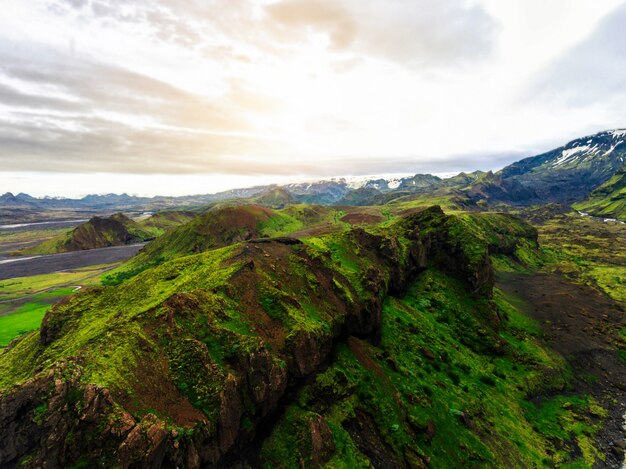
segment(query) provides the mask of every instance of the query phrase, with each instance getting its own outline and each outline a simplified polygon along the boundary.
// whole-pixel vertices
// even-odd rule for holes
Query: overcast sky
[[[153,195],[203,193],[268,182],[282,182],[328,176],[497,169],[510,162],[560,145],[571,139],[606,129],[626,127],[626,2],[614,0],[256,0],[3,0],[0,18],[0,191],[72,196],[89,193],[124,192]]]

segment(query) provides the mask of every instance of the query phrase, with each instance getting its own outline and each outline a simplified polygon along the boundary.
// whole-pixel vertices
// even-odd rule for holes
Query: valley
[[[38,467],[51,460],[62,467],[396,467],[400,468],[497,467],[618,467],[623,464],[626,436],[622,427],[626,405],[626,231],[618,204],[597,204],[602,195],[620,200],[621,157],[626,152],[618,130],[576,140],[551,152],[515,163],[499,172],[464,173],[445,179],[423,174],[391,181],[380,178],[355,183],[344,179],[266,187],[181,199],[151,199],[109,195],[70,201],[4,197],[13,205],[28,205],[39,221],[0,232],[0,467]],[[59,221],[54,217],[74,206],[93,210],[88,219]],[[592,216],[580,216],[583,206]]]
[[[37,275],[47,274],[84,267],[108,263],[115,263],[128,259],[138,252],[145,244],[134,244],[128,246],[93,249],[68,253],[64,253],[51,255],[42,255],[19,257],[7,259],[0,261],[0,280]]]

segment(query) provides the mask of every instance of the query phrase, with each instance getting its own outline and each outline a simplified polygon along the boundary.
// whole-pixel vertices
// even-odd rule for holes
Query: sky
[[[626,127],[626,2],[614,0],[304,0],[3,0],[0,18],[0,192],[26,192],[36,196],[77,196],[93,193],[125,192],[143,195],[177,195],[205,193],[266,183],[281,183],[334,176],[435,173],[496,169],[516,160],[554,148],[570,140],[602,130]]]

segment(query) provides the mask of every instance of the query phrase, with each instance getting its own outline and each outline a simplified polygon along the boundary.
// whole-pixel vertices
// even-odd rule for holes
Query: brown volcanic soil
[[[352,225],[359,224],[370,224],[377,223],[383,220],[383,216],[365,213],[350,213],[341,218],[341,221],[346,222]]]
[[[613,444],[621,440],[626,436],[621,427],[626,409],[626,362],[620,358],[616,349],[620,343],[619,333],[626,325],[625,307],[590,286],[572,283],[555,274],[534,274],[530,275],[505,273],[498,276],[498,286],[503,290],[524,300],[529,308],[528,314],[542,323],[545,339],[552,348],[562,354],[572,368],[574,379],[573,385],[575,394],[591,394],[610,412],[598,436],[600,447],[607,457],[605,462],[597,467],[618,467],[624,452],[613,449]]]

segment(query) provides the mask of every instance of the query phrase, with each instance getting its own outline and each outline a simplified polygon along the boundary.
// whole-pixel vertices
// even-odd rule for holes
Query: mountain
[[[538,196],[534,190],[525,186],[515,178],[504,179],[500,174],[495,174],[491,171],[481,174],[468,185],[462,188],[461,192],[465,194],[471,203],[488,205],[490,202],[517,204],[521,201],[536,200]],[[460,182],[464,178],[459,178]]]
[[[120,195],[111,193],[104,195],[98,195],[94,194],[88,195],[79,200],[80,204],[91,208],[102,209],[114,207],[132,207],[146,203],[152,200],[152,198],[144,197],[131,196],[125,193]]]
[[[362,189],[369,190],[373,190],[381,192],[385,192],[396,189],[400,185],[401,181],[400,179],[389,179],[379,178],[377,179],[369,179],[359,182],[349,183],[349,186],[353,189],[357,190]]]
[[[428,174],[416,174],[415,176],[409,177],[404,178],[400,180],[400,183],[397,189],[402,190],[418,191],[427,190],[438,186],[443,180],[439,177]]]
[[[280,187],[274,187],[261,193],[250,199],[254,203],[258,204],[265,207],[276,209],[280,209],[295,202],[294,196],[284,188]]]
[[[574,208],[593,216],[618,219],[626,222],[626,164],[606,182],[592,191],[587,199],[573,205]]]
[[[506,167],[498,173],[504,181],[516,181],[526,188],[536,193],[537,197],[518,201],[529,203],[572,202],[584,199],[591,191],[611,178],[623,165],[626,160],[626,130],[610,130],[574,140],[561,147],[543,154],[521,160]]]
[[[0,206],[13,207],[20,207],[37,206],[37,199],[32,197],[27,194],[21,193],[16,196],[9,192],[7,192],[0,196]]]
[[[323,180],[308,182],[287,184],[282,187],[291,194],[294,199],[301,203],[311,204],[332,205],[346,195],[352,190],[348,185],[346,179],[342,178],[338,179]]]
[[[513,163],[494,174],[477,171],[443,179],[428,173],[399,178],[367,177],[335,178],[306,182],[236,189],[210,194],[203,194],[178,197],[138,197],[125,194],[89,195],[80,199],[34,198],[25,194],[14,195],[8,192],[0,197],[0,219],[15,217],[16,213],[13,209],[38,210],[61,210],[74,209],[98,211],[137,210],[151,210],[187,207],[206,207],[218,203],[241,201],[280,208],[291,203],[357,205],[378,204],[414,194],[432,194],[437,197],[447,197],[451,190],[460,191],[468,196],[468,203],[489,206],[500,203],[523,205],[542,203],[570,203],[582,200],[594,189],[611,178],[626,161],[626,130],[611,130],[574,140],[554,150]],[[4,217],[2,211],[6,211],[8,216]]]
[[[350,192],[336,202],[336,205],[341,206],[360,206],[375,205],[377,200],[378,202],[383,194],[382,190],[366,185]]]
[[[93,249],[114,246],[118,246],[143,242],[154,238],[155,234],[124,215],[117,213],[107,218],[95,217],[62,235],[50,239],[36,246],[27,248],[21,251],[22,254],[50,254]]]
[[[442,180],[441,185],[443,187],[452,187],[461,188],[469,186],[473,183],[478,181],[487,175],[487,173],[479,170],[469,173],[462,172],[456,175]]]

